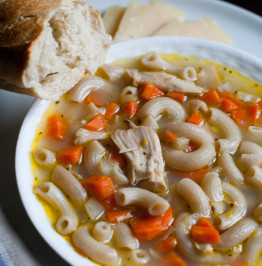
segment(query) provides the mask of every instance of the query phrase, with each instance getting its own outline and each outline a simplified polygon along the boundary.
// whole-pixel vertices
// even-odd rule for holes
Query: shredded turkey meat
[[[127,160],[128,166],[128,174],[131,184],[133,184],[142,180],[143,180],[148,189],[157,190],[162,191],[168,189],[165,181],[164,164],[161,148],[160,142],[157,133],[149,127],[141,126],[132,129],[124,130],[117,130],[110,135],[112,139],[119,149],[121,154],[122,152]]]
[[[184,80],[177,77],[177,76],[173,75],[163,72],[140,72],[136,70],[131,69],[126,71],[129,77],[133,80],[133,86],[136,86],[144,84],[148,82],[150,82],[156,85],[156,86],[164,91],[174,91],[186,93],[194,95],[199,95],[204,92],[203,88],[198,86],[193,82],[188,80]]]

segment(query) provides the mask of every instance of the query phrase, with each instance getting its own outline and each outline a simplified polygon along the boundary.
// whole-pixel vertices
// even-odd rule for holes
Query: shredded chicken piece
[[[200,94],[205,90],[201,87],[197,86],[194,82],[178,78],[177,76],[162,72],[140,72],[136,70],[131,69],[126,71],[129,76],[133,81],[133,86],[136,86],[144,84],[148,82],[150,82],[154,84],[159,88],[164,91],[174,91],[181,92],[189,94],[198,95]]]
[[[132,129],[124,130],[118,130],[112,133],[111,137],[114,142],[120,150],[120,153],[123,153],[127,160],[128,166],[128,173],[131,184],[133,184],[141,180],[144,180],[144,183],[147,187],[149,189],[162,191],[168,189],[165,181],[164,164],[161,148],[160,142],[157,133],[149,127],[141,126]]]

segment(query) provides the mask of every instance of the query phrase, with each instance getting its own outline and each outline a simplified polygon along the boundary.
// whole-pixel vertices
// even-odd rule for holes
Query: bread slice
[[[31,95],[49,100],[54,100],[74,86],[81,78],[85,73],[94,73],[99,66],[105,61],[107,50],[111,42],[111,37],[106,34],[101,17],[100,12],[84,2],[71,0],[4,0],[0,2],[0,88]]]
[[[169,22],[152,35],[157,36],[182,36],[199,38],[206,39],[219,42],[226,44],[232,43],[232,39],[215,21],[210,18],[204,18],[200,20],[178,22],[180,21],[174,20]]]
[[[150,2],[145,5],[141,5],[138,0],[132,0],[129,4],[122,18],[114,37],[114,41],[118,42],[130,39],[148,36],[153,34],[161,27],[169,21],[175,19],[179,21],[184,21],[186,16],[185,12],[167,3],[160,1],[155,0]]]

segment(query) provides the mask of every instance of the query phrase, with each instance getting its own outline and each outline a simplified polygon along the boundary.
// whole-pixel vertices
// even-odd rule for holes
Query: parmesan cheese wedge
[[[103,21],[106,32],[109,34],[113,37],[114,37],[116,31],[117,31],[119,24],[126,9],[125,7],[119,6],[113,6],[109,8],[103,16]]]
[[[134,38],[149,36],[153,34],[165,24],[170,21],[174,19],[180,21],[184,21],[186,16],[185,12],[169,4],[159,1],[155,0],[150,2],[145,5],[141,5],[138,0],[132,0],[129,4],[122,18],[117,31],[115,35],[114,40],[116,42],[122,41]]]
[[[168,35],[193,37],[198,38],[206,39],[219,42],[226,44],[232,43],[232,39],[215,21],[210,18],[204,18],[204,19],[193,21],[180,21],[174,20],[169,22],[153,34],[155,36],[164,36]]]

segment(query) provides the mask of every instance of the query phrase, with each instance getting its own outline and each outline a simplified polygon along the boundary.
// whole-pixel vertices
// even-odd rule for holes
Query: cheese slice
[[[141,5],[138,0],[132,0],[129,4],[123,16],[116,33],[114,39],[115,42],[123,41],[129,39],[143,37],[151,35],[169,21],[176,19],[179,21],[184,21],[186,16],[185,12],[167,3],[155,0],[150,2],[145,5]]]
[[[175,20],[169,22],[153,34],[155,36],[164,36],[168,35],[192,37],[206,39],[223,43],[228,44],[232,43],[232,39],[215,21],[210,18],[204,18],[204,19],[193,21],[183,21],[183,22]]]
[[[118,28],[119,24],[126,9],[125,7],[119,6],[113,6],[109,8],[103,16],[103,21],[105,28],[106,32],[112,36],[113,38],[115,34],[115,33]]]

